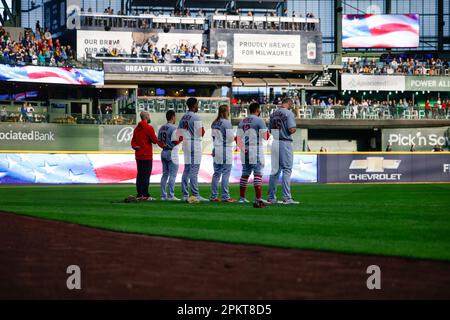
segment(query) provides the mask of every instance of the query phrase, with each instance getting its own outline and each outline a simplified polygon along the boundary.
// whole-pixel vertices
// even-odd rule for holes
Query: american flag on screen
[[[134,183],[136,175],[136,165],[134,154],[69,154],[33,153],[0,153],[0,184],[90,184],[113,183]],[[291,178],[291,182],[317,182],[317,155],[295,155],[293,171]],[[213,175],[213,159],[211,155],[203,155],[198,178],[199,183],[210,183]],[[162,163],[159,154],[154,154],[152,175],[150,182],[160,184],[162,173]],[[235,156],[229,183],[239,183],[242,167],[238,155]],[[264,182],[268,181],[271,167],[270,162],[270,155],[266,155],[266,165],[264,169]],[[181,182],[181,178],[184,167],[183,162],[183,156],[180,156],[180,163],[176,182]]]
[[[80,85],[104,85],[104,75],[103,71],[86,69],[55,67],[27,66],[21,66],[1,65],[0,63],[0,81],[30,82],[59,84]]]
[[[342,36],[342,46],[345,48],[392,48],[396,47],[400,48],[419,47],[419,15],[415,14],[393,15],[352,15],[343,15]]]

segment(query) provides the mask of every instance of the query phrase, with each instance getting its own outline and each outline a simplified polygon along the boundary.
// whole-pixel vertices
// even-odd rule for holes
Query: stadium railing
[[[178,113],[183,113],[187,111],[186,103],[187,97],[180,98],[170,97],[145,97],[147,98],[140,97],[138,100],[138,109],[156,113],[157,112],[164,113],[169,110],[173,110]],[[229,99],[223,98],[204,98],[198,97],[199,105],[199,112],[204,113],[217,113],[219,106],[223,104],[230,105]]]
[[[103,28],[105,27],[127,29],[156,29],[161,28],[164,26],[170,26],[176,29],[180,29],[203,30],[207,19],[203,17],[177,17],[148,14],[132,15],[114,15],[98,13],[80,13],[80,27],[86,27]]]
[[[410,69],[407,67],[400,66],[395,69],[390,65],[391,64],[379,62],[376,67],[367,67],[366,70],[364,66],[354,67],[350,66],[347,64],[343,64],[342,72],[347,74],[388,75],[408,75],[413,76],[417,75],[438,76],[450,76],[450,68],[442,65],[432,65],[420,64]]]
[[[116,125],[134,125],[136,122],[136,114],[104,114],[100,115],[96,114],[81,114],[73,113],[69,114],[51,113],[39,111],[37,112],[33,112],[32,116],[23,115],[19,112],[13,112],[7,111],[6,115],[0,115],[0,123],[45,123],[68,124],[93,124]]]
[[[316,18],[289,17],[255,16],[225,15],[214,15],[209,18],[209,25],[211,28],[222,29],[250,29],[269,30],[292,31],[313,31],[320,30],[320,20]]]
[[[97,53],[97,54],[88,55],[87,59],[96,60],[100,62],[128,62],[149,63],[153,63],[151,53],[140,53],[134,56],[128,53],[119,53],[115,56],[111,55],[111,53]],[[187,54],[179,53],[173,53],[171,63],[176,63],[175,58],[179,55],[182,61],[178,63],[195,63],[194,59]],[[206,64],[225,64],[227,60],[223,59],[215,59],[213,54],[204,54],[205,59],[204,62]],[[166,63],[160,61],[156,63]],[[199,60],[197,63],[201,63]],[[97,66],[98,64],[93,63]],[[199,57],[199,55],[196,56]]]
[[[316,31],[320,30],[320,20],[316,18],[265,16],[216,15],[205,17],[180,17],[165,15],[144,14],[134,15],[114,15],[99,13],[79,12],[80,24],[79,28],[104,28],[137,29],[155,29],[168,27],[176,29],[195,30],[206,30],[207,28],[242,29],[276,30],[285,31]]]
[[[347,119],[368,120],[388,120],[399,119],[406,120],[445,119],[450,120],[450,110],[445,110],[434,107],[426,111],[424,107],[395,107],[373,106],[365,108],[361,106],[355,108],[348,106],[344,106],[334,105],[325,107],[308,105],[306,106],[296,106],[293,111],[297,119],[316,119],[339,120]],[[239,105],[232,105],[231,110],[233,118],[243,118],[249,115],[248,108],[249,104],[243,104]],[[261,104],[263,118],[268,118],[273,111],[278,108],[278,105],[270,104]]]

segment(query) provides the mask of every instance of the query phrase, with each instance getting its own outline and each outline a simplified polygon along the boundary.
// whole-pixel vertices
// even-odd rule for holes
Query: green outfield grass
[[[213,203],[189,204],[158,201],[134,204],[112,203],[134,193],[134,186],[0,186],[0,210],[49,219],[60,220],[95,227],[125,232],[239,243],[356,253],[450,260],[450,184],[344,185],[330,185],[310,184],[293,186],[294,198],[301,201],[300,205],[292,206],[274,205],[264,209],[253,209],[250,204],[231,204]],[[209,196],[209,186],[201,186],[202,196]],[[232,196],[237,197],[239,186],[232,186]],[[159,191],[155,184],[150,188],[155,196]],[[249,187],[250,194],[253,198],[253,190]]]

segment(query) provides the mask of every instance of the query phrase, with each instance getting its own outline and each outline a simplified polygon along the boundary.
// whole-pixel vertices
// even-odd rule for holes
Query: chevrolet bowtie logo
[[[385,169],[398,169],[402,160],[390,160],[392,159],[385,160],[384,157],[367,157],[366,160],[353,160],[349,168],[352,169],[365,169],[365,171],[369,173],[372,172],[384,172]]]

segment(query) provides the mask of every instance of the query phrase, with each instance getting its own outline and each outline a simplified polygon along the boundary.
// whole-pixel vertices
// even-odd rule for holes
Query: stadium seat
[[[342,118],[345,119],[351,119],[352,115],[350,110],[344,109],[342,113]]]
[[[383,113],[383,119],[393,119],[393,117],[390,112],[389,110],[384,110]]]
[[[412,119],[412,115],[410,111],[408,110],[403,111],[403,115],[402,113],[404,119]]]
[[[425,119],[426,117],[425,110],[419,110],[418,113],[418,118],[421,119]]]
[[[213,103],[212,105],[211,103],[211,111],[212,113],[216,113],[218,112],[218,108],[219,108],[217,104]]]

